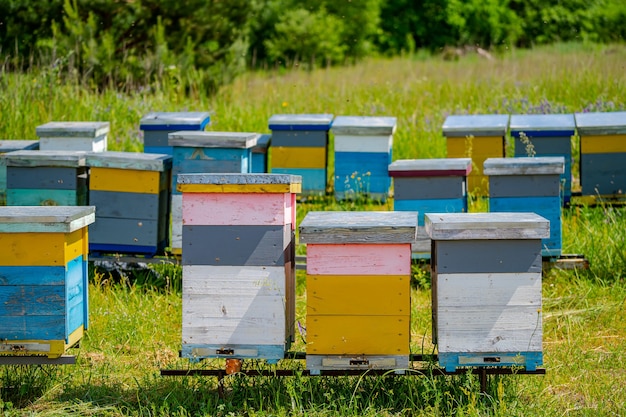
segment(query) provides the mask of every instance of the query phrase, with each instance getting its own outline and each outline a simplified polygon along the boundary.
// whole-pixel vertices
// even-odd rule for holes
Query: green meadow
[[[181,341],[181,269],[167,264],[154,264],[148,269],[114,276],[95,270],[90,281],[90,327],[80,346],[67,352],[78,357],[75,366],[0,366],[0,415],[80,416],[400,416],[452,415],[457,416],[626,416],[626,209],[622,206],[572,206],[563,212],[563,253],[583,255],[589,262],[589,269],[545,269],[543,280],[544,375],[489,376],[486,392],[480,393],[478,377],[470,374],[455,376],[382,376],[336,377],[248,377],[237,375],[224,378],[222,396],[215,377],[161,377],[160,370],[224,366],[219,360],[193,363],[178,357]],[[160,83],[125,92],[92,90],[70,74],[59,73],[57,68],[39,68],[26,73],[11,73],[0,65],[0,139],[36,139],[35,127],[49,121],[110,121],[109,150],[142,151],[139,118],[151,111],[211,111],[211,130],[266,132],[269,116],[278,113],[331,113],[335,115],[396,116],[398,121],[393,148],[394,159],[446,157],[446,146],[440,127],[448,114],[509,113],[561,113],[626,110],[626,45],[561,44],[530,50],[504,50],[490,59],[471,53],[448,60],[422,52],[392,59],[367,59],[352,66],[307,71],[296,67],[287,70],[246,73],[212,97],[197,89],[181,88],[175,77],[164,76]],[[430,279],[428,268],[415,265],[412,283],[412,353],[433,354],[430,309]],[[331,197],[303,200],[298,207],[299,222],[310,210],[390,210],[391,201],[382,204],[361,200],[338,203]],[[297,319],[306,324],[305,273],[297,272]],[[303,361],[287,360],[277,368],[304,369]],[[244,368],[267,367],[264,363],[244,361]],[[484,202],[474,201],[471,211],[484,211]],[[301,337],[292,349],[305,351]],[[573,150],[578,151],[577,137],[572,139]],[[575,159],[574,174],[579,170]]]

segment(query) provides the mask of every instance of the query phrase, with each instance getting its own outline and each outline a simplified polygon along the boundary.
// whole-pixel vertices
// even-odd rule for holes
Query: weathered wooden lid
[[[255,153],[263,154],[267,153],[271,140],[271,134],[261,134],[258,139],[256,145],[252,148],[252,152]]]
[[[310,131],[321,130],[329,130],[331,124],[334,116],[333,114],[275,114],[269,118],[269,129],[274,131],[295,130],[302,131],[306,130]]]
[[[177,190],[182,192],[203,193],[301,193],[302,177],[298,175],[282,174],[250,173],[252,174],[226,173],[228,174],[179,174],[177,177]]]
[[[339,116],[334,119],[330,130],[336,135],[364,135],[391,135],[396,131],[397,121],[396,117],[361,116]]]
[[[47,137],[62,138],[96,138],[105,135],[109,132],[110,126],[110,122],[80,122],[50,122],[36,127],[36,135],[41,138]]]
[[[39,140],[0,140],[0,153],[4,153],[16,151],[21,150],[35,150],[39,149]]]
[[[511,239],[537,239],[548,238],[550,234],[549,221],[534,213],[511,213],[496,212],[492,213],[425,213],[425,229],[430,238],[434,240],[488,240]]]
[[[442,127],[444,136],[449,137],[461,137],[470,135],[477,136],[505,136],[508,127],[509,115],[493,114],[495,115],[451,115],[446,118]]]
[[[483,165],[483,173],[488,176],[507,175],[560,175],[564,173],[565,161],[565,157],[526,157],[504,158],[490,158],[486,159]]]
[[[397,160],[390,164],[388,168],[389,175],[392,177],[421,177],[444,176],[466,176],[471,172],[472,166],[471,158],[437,158],[435,159],[413,159]]]
[[[572,136],[575,131],[575,120],[573,114],[532,114],[530,115],[511,115],[510,120],[509,129],[513,137],[519,137],[521,132],[527,133],[530,136],[538,137],[545,136],[553,137],[560,136]]]
[[[21,150],[4,154],[7,166],[32,167],[67,167],[76,168],[85,166],[86,152],[82,151],[40,150]]]
[[[299,228],[299,239],[301,243],[345,244],[343,243],[362,244],[393,243],[411,243],[415,241],[417,235],[418,213],[409,211],[361,211],[357,212],[335,211],[312,211],[306,215]]]
[[[204,131],[176,131],[168,134],[168,146],[189,147],[224,148],[248,149],[254,147],[257,143],[260,134],[256,133],[242,132],[226,132]]]
[[[62,233],[69,233],[87,226],[95,221],[95,206],[0,206],[0,233],[29,233],[33,232]]]
[[[140,120],[140,130],[182,130],[192,128],[196,128],[200,130],[204,129],[210,121],[210,112],[150,112]]]
[[[626,134],[626,111],[620,112],[606,112],[576,113],[575,115],[576,127],[580,136],[589,135],[607,135],[612,134],[617,135]]]
[[[90,152],[86,154],[86,165],[90,167],[111,168],[127,169],[145,171],[162,171],[170,169],[172,165],[172,157],[166,154],[127,152],[122,152],[106,151],[104,152]]]

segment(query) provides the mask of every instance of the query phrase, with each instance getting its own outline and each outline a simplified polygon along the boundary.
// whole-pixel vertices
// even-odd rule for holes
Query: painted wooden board
[[[463,137],[448,137],[446,142],[447,144],[447,157],[452,158],[460,158],[471,157],[475,166],[477,159],[492,157],[504,157],[504,137],[500,136],[474,136],[469,138]],[[482,163],[478,166],[482,169]],[[477,167],[473,166],[474,171]]]
[[[78,190],[61,190],[39,189],[7,189],[7,206],[86,206],[88,199],[88,191],[86,187],[83,187]]]
[[[577,130],[580,137],[582,138],[589,135],[622,135],[626,134],[626,112],[622,111],[620,112],[601,112],[575,113],[575,118]]]
[[[182,229],[182,265],[189,265],[258,266],[273,266],[284,265],[289,259],[291,251],[290,247],[293,243],[291,225],[278,226],[252,225],[240,226],[234,225],[224,226],[184,225]]]
[[[47,151],[41,150],[22,150],[4,154],[7,167],[68,167],[77,168],[85,166],[85,152],[79,151],[65,151],[51,150]]]
[[[252,148],[251,162],[251,166],[250,173],[264,173],[269,172],[268,165],[268,151],[270,144],[272,140],[272,135],[266,134],[262,134],[257,141],[257,145]]]
[[[113,168],[125,170],[140,171],[154,171],[161,172],[171,169],[172,159],[171,155],[161,154],[151,154],[131,152],[120,152],[106,151],[108,152],[90,153],[86,154],[86,165],[92,168]]]
[[[312,131],[323,130],[328,131],[334,116],[331,114],[275,114],[270,117],[268,124],[271,131],[281,131],[285,130],[290,131],[295,131],[299,130],[303,131],[307,130]]]
[[[139,246],[157,246],[164,237],[159,235],[158,224],[157,220],[97,217],[96,222],[89,227],[90,239],[90,243],[97,244],[113,244]]]
[[[571,160],[572,150],[572,136],[530,136],[531,132],[530,131],[528,137],[536,157],[543,156],[562,156]],[[514,148],[515,157],[527,157],[528,155],[527,145],[521,141],[519,137],[515,137]]]
[[[466,198],[458,198],[454,199],[433,199],[411,200],[404,200],[394,199],[394,211],[412,211],[418,213],[418,226],[424,226],[425,213],[462,213],[468,210]]]
[[[219,193],[296,193],[300,192],[301,186],[301,177],[288,174],[247,174],[226,173],[222,174],[191,174],[179,175],[177,188],[182,192]]]
[[[513,239],[539,239],[549,237],[549,221],[535,213],[448,213],[446,214],[427,214],[425,218],[425,228],[431,239],[440,240]]]
[[[460,367],[522,367],[529,371],[534,371],[543,364],[543,356],[542,352],[534,352],[522,351],[509,353],[497,352],[465,353],[457,352],[446,352],[438,354],[438,361],[440,366],[446,369],[447,372],[453,372]]]
[[[599,196],[618,195],[622,195],[626,193],[626,166],[624,162],[626,159],[626,154],[612,153],[614,154],[582,154],[580,160],[580,165],[582,192],[583,195]]]
[[[71,233],[84,228],[95,221],[95,207],[90,206],[88,207],[0,207],[0,233]]]
[[[327,184],[327,172],[326,168],[280,168],[272,167],[271,170],[272,174],[288,174],[302,177],[301,178],[301,189],[300,193],[305,194],[323,194],[326,192]]]
[[[417,224],[417,213],[411,212],[378,211],[358,212],[325,211],[312,211],[306,215],[299,228],[300,243],[343,244],[378,244],[390,244],[409,243],[415,239]]]
[[[286,345],[285,271],[283,267],[204,266],[194,265],[184,265],[183,273],[183,344],[234,345]]]
[[[178,174],[189,173],[247,173],[249,170],[249,162],[251,153],[250,149],[209,148],[173,147],[173,163],[172,174],[174,179]]]
[[[538,137],[545,136],[549,137],[562,136],[572,137],[575,132],[575,121],[574,114],[515,114],[510,116],[509,129],[512,136],[519,137],[521,132],[530,137]]]
[[[72,121],[68,122],[50,122],[36,127],[36,134],[40,139],[47,138],[90,138],[94,139],[107,134],[110,128],[110,123],[99,121],[95,122],[85,121]]]
[[[7,171],[7,189],[39,189],[76,190],[81,187],[86,187],[87,179],[86,168],[50,167],[9,167]]]
[[[445,176],[443,177],[398,177],[394,178],[394,198],[396,202],[399,200],[427,200],[450,199],[466,199],[466,178],[463,176]]]
[[[165,189],[158,194],[134,193],[107,191],[90,190],[89,200],[91,205],[97,207],[97,218],[122,218],[153,220],[159,220],[161,216],[166,214],[167,206],[167,199],[169,199],[169,195]]]
[[[59,138],[45,137],[40,138],[40,149],[43,150],[74,151],[97,152],[102,152],[106,151],[108,147],[107,136],[105,135],[94,139],[90,138],[62,137]]]
[[[542,267],[541,248],[541,241],[537,239],[518,239],[496,240],[485,238],[479,240],[436,240],[436,250],[433,254],[433,261],[436,265],[439,274],[470,273],[486,273],[540,272]]]
[[[23,150],[39,150],[39,140],[26,140],[10,139],[8,140],[0,140],[0,154],[16,151]]]
[[[307,275],[306,281],[307,287],[307,317],[318,315],[373,315],[382,316],[410,314],[410,274],[400,275]]]
[[[483,165],[483,173],[490,176],[503,175],[559,175],[563,173],[565,160],[563,157],[518,157],[516,158],[490,158],[485,161]]]
[[[396,160],[388,166],[389,175],[395,178],[404,177],[433,177],[456,176],[462,177],[466,176],[471,172],[472,164],[470,158],[437,158],[433,159],[408,159]]]
[[[144,153],[165,154],[171,156],[173,152],[173,148],[169,146],[151,146],[147,145],[149,146],[144,146]]]
[[[617,153],[622,154],[626,153],[626,134],[619,135],[611,135],[581,136],[580,143],[581,148],[580,150],[581,154],[604,154]]]
[[[328,130],[274,130],[272,133],[272,140],[271,138],[272,147],[317,147],[326,148],[328,145]]]
[[[334,148],[335,152],[352,152],[375,153],[388,153],[391,151],[393,143],[393,135],[382,135],[378,136],[370,135],[340,135],[336,133],[335,134]]]
[[[391,243],[387,244],[376,243],[372,244],[361,243],[355,244],[323,244],[307,243],[307,274],[314,275],[403,275],[410,274],[411,252],[410,245],[412,241],[396,244]],[[302,243],[302,230],[299,238]]]
[[[387,135],[393,135],[395,131],[397,123],[397,119],[393,117],[365,116],[337,116],[332,123],[331,130],[335,136],[342,135],[370,136]]]
[[[171,228],[170,243],[172,250],[182,250],[182,230],[183,224],[182,220],[183,216],[182,207],[183,203],[182,198],[184,197],[180,194],[171,194]]]
[[[140,130],[165,130],[169,129],[184,130],[193,130],[191,129],[203,130],[210,121],[210,112],[150,112],[140,119]]]
[[[0,253],[0,265],[9,266],[57,266],[64,265],[71,260],[81,256],[87,257],[87,229],[80,229],[70,233],[54,233],[44,232],[22,233],[0,233],[0,246],[6,249]]]
[[[317,355],[409,355],[410,321],[409,315],[386,316],[315,315],[307,317],[307,340],[306,353]]]
[[[76,345],[82,339],[85,329],[81,328],[75,330],[66,340],[52,340],[48,339],[42,340],[15,340],[3,342],[0,346],[0,357],[5,356],[46,356],[50,359],[57,359],[61,357],[67,349]],[[18,321],[12,321],[11,325],[19,328],[23,328],[23,324]]]
[[[264,194],[236,193],[221,194],[213,193],[204,194],[196,193],[184,193],[183,198],[183,224],[188,225],[283,225],[294,223],[291,194],[268,193]]]
[[[169,177],[168,172],[164,172],[113,168],[93,167],[90,170],[90,177],[89,182],[90,190],[133,193],[158,194],[169,187]]]
[[[540,273],[527,275],[503,274],[460,274],[456,275],[438,274],[437,279],[437,344],[439,352],[514,352],[533,351],[540,352],[542,348],[541,277]],[[454,296],[453,301],[448,302],[447,296]],[[463,294],[467,297],[458,297],[453,294]]]
[[[409,355],[360,355],[348,356],[326,355],[312,355],[306,354],[306,369],[310,370],[311,375],[319,374],[322,370],[359,370],[382,369],[393,370],[400,374],[404,374],[404,370],[409,368]]]
[[[174,132],[168,134],[168,145],[175,147],[210,148],[222,148],[245,149],[249,149],[256,146],[260,134],[247,132],[228,132],[208,131],[190,130],[188,131],[183,130]]]
[[[519,175],[493,175],[489,177],[489,194],[490,198],[516,197],[558,197],[561,193],[561,180],[559,174],[547,175],[523,174]],[[528,203],[524,206],[532,207]],[[509,158],[513,160],[519,158]]]
[[[509,120],[509,115],[502,115],[494,114],[492,115],[485,114],[481,115],[449,115],[445,120],[442,126],[443,135],[447,137],[464,137],[469,135],[480,136],[504,136],[508,128]]]
[[[335,155],[335,176],[334,180],[335,190],[335,196],[339,199],[354,196],[382,196],[383,201],[388,196],[391,183],[391,179],[388,174],[388,166],[392,158],[391,154],[385,153],[337,152]]]
[[[320,147],[290,147],[272,146],[271,153],[271,163],[272,167],[289,168],[321,168],[325,169],[327,162],[326,157],[327,152],[326,148]]]
[[[178,131],[178,129],[173,130],[144,130],[143,134],[144,152],[146,152],[149,150],[155,150],[155,148],[161,148],[166,152],[152,152],[155,153],[164,153],[170,155],[173,147],[168,145],[169,139],[169,133]]]

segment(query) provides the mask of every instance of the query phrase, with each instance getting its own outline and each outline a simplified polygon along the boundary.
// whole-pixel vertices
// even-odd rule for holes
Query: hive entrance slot
[[[216,352],[216,354],[221,355],[232,355],[234,354],[234,350],[232,349],[217,349]]]
[[[352,365],[356,366],[361,365],[369,365],[369,360],[365,359],[352,359],[354,360],[350,360],[349,364]]]
[[[486,363],[499,363],[501,362],[500,357],[486,357],[482,360]]]

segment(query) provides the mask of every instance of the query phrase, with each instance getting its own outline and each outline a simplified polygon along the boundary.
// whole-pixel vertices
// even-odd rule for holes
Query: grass
[[[219,362],[193,364],[178,357],[181,337],[180,269],[157,264],[151,272],[115,279],[95,273],[90,284],[90,328],[78,349],[69,352],[77,356],[77,365],[58,367],[0,367],[0,415],[179,416],[395,415],[522,416],[610,416],[626,414],[626,348],[626,220],[624,207],[580,207],[564,210],[564,252],[583,254],[591,262],[589,271],[547,270],[544,276],[543,297],[545,376],[490,377],[486,394],[480,394],[475,375],[448,377],[342,377],[226,378],[224,398],[219,397],[215,377],[160,377],[159,369],[224,365]],[[90,91],[77,83],[63,82],[53,67],[22,75],[0,71],[0,138],[35,139],[35,126],[54,120],[107,120],[111,122],[110,149],[140,150],[138,120],[149,111],[212,111],[211,130],[267,131],[267,120],[274,113],[332,113],[336,115],[385,115],[399,118],[394,143],[394,159],[444,157],[446,143],[439,130],[446,116],[453,113],[523,113],[626,110],[626,46],[558,45],[531,51],[510,50],[490,61],[474,56],[461,57],[458,62],[422,55],[387,60],[371,59],[352,67],[247,74],[212,98],[196,92],[184,97],[172,86],[127,94]],[[429,274],[416,266],[413,273],[412,304],[412,353],[431,353]],[[331,198],[312,198],[298,205],[298,221],[310,210],[388,210],[392,205],[357,201],[338,203]],[[298,272],[297,319],[305,321],[305,276]],[[281,367],[303,367],[301,361],[286,361]],[[483,211],[482,201],[475,202],[473,211]],[[300,340],[294,349],[304,350]]]

